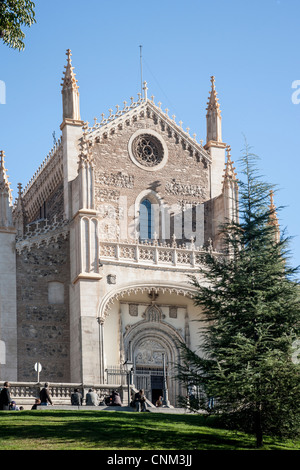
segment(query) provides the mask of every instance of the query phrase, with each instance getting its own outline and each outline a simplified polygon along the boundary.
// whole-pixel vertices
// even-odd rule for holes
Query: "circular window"
[[[142,134],[134,139],[132,143],[132,151],[134,156],[139,163],[148,167],[152,167],[158,165],[163,160],[164,152],[163,147],[160,141],[154,136],[150,134]]]
[[[161,168],[165,165],[167,157],[167,149],[166,145],[159,134],[155,131],[148,129],[140,130],[134,133],[129,142],[129,146],[128,147],[130,156],[132,160],[135,164],[141,168],[151,171],[157,170]]]

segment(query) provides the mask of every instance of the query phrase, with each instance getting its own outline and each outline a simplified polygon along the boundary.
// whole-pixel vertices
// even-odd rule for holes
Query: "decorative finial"
[[[4,168],[4,161],[5,153],[2,149],[0,152],[0,164],[1,168]]]
[[[279,244],[280,238],[280,228],[278,219],[276,211],[276,207],[274,203],[274,193],[272,189],[270,192],[270,201],[269,212],[270,210],[269,220],[268,224],[274,227],[275,231],[274,236],[274,241]]]
[[[172,247],[177,247],[176,239],[176,235],[174,234],[173,233],[172,240]]]
[[[148,296],[152,302],[156,302],[155,301],[159,295],[153,288],[148,294]]]
[[[211,84],[211,88],[208,104],[207,110],[213,110],[213,109],[217,110],[218,114],[220,114],[220,106],[218,102],[217,93],[215,87],[215,76],[211,76],[211,80],[210,78]]]
[[[144,86],[143,88],[144,92],[144,97],[146,101],[147,99],[147,89],[148,91],[147,82],[145,81],[143,82]]]
[[[72,54],[70,49],[67,49],[66,54],[68,57],[68,63],[71,64],[71,58]]]
[[[76,75],[74,72],[74,67],[72,66],[71,55],[71,51],[69,48],[66,53],[67,57],[67,65],[64,66],[65,69],[63,78],[63,82],[62,84],[63,90],[67,88],[69,89],[70,88],[78,93],[79,86],[77,84]]]
[[[226,147],[227,157],[227,159],[224,170],[224,177],[223,175],[224,180],[224,184],[227,184],[230,179],[235,184],[237,184],[237,173],[235,172],[236,168],[232,165],[234,165],[234,163],[231,159],[231,148],[228,144]]]
[[[275,210],[276,208],[275,209],[274,198],[274,192],[272,189],[270,192],[270,208],[271,210]]]

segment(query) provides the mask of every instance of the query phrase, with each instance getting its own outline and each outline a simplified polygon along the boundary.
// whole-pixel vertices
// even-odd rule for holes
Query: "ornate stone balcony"
[[[100,241],[100,263],[105,264],[120,264],[136,266],[150,266],[161,269],[185,269],[196,270],[201,264],[203,256],[209,252],[218,256],[220,253],[214,251],[210,240],[207,247],[195,247],[193,240],[187,245],[183,244],[178,246],[174,238],[172,244],[160,243],[156,239],[152,240],[131,242],[127,241]]]

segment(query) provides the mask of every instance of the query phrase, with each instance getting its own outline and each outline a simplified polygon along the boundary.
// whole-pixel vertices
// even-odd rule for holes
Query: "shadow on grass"
[[[254,449],[254,440],[249,436],[217,429],[215,421],[198,415],[176,415],[160,413],[101,412],[86,411],[80,412],[56,411],[23,411],[12,414],[1,415],[0,437],[2,442],[0,446],[4,447],[13,441],[13,445],[17,446],[23,442],[30,440],[33,446],[50,446],[54,448],[63,447],[67,449],[94,449],[179,450],[221,450]]]

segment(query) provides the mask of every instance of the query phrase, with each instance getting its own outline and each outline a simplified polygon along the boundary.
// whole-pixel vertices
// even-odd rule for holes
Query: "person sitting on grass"
[[[10,405],[9,406],[9,410],[12,411],[19,411],[19,407],[17,406],[15,401],[11,401]]]

